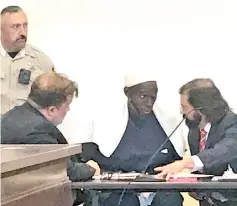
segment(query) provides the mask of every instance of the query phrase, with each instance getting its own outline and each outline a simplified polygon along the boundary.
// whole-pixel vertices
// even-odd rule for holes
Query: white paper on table
[[[229,164],[228,167],[227,172],[226,170],[222,176],[216,176],[212,178],[212,181],[216,181],[224,179],[229,180],[237,180],[237,173],[234,173],[231,167],[230,166]]]
[[[215,175],[211,175],[199,174],[185,173],[179,173],[174,175],[171,177],[176,178],[201,178],[208,177],[212,177]]]

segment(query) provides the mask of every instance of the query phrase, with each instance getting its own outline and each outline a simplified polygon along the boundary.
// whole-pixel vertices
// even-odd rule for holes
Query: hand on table
[[[92,167],[96,170],[94,175],[100,175],[100,169],[99,165],[95,162],[91,160],[86,163],[86,164],[90,165]]]
[[[155,168],[154,170],[160,172],[158,175],[158,177],[165,177],[167,181],[172,176],[176,177],[174,175],[182,171],[183,169],[188,168],[192,168],[194,167],[194,163],[192,159],[191,158],[187,158],[187,159],[180,160],[164,166]]]

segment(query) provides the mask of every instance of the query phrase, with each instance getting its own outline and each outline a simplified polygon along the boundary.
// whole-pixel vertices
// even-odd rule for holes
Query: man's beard
[[[202,119],[202,116],[198,113],[196,111],[193,117],[193,120],[188,119],[186,115],[184,113],[183,117],[185,118],[185,123],[189,129],[197,128],[199,125]]]

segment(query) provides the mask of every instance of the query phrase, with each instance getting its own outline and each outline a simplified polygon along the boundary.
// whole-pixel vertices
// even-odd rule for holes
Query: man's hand
[[[96,171],[94,175],[100,175],[100,169],[99,165],[95,162],[91,160],[86,163],[87,164],[94,168]]]
[[[190,168],[190,169],[194,167],[194,163],[192,159],[191,158],[187,158],[182,160],[176,161],[174,162],[165,166],[155,168],[154,170],[160,172],[158,175],[160,177],[164,177],[168,180],[172,176],[186,168]]]

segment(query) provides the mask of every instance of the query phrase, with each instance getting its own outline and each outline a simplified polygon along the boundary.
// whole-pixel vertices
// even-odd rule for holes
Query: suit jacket
[[[65,138],[57,128],[51,122],[44,118],[42,114],[28,103],[25,103],[21,106],[17,106],[12,109],[5,114],[2,118],[1,123],[1,144],[68,144]],[[86,164],[82,163],[75,154],[73,157],[72,155],[68,164],[68,170],[67,170],[70,180],[75,181],[86,180],[91,178],[95,174],[95,169]]]
[[[237,115],[231,111],[228,111],[223,118],[214,124],[212,124],[210,131],[208,135],[207,140],[204,151],[199,152],[199,141],[200,133],[198,128],[190,130],[188,136],[188,140],[190,148],[191,155],[197,155],[200,159],[204,165],[203,172],[205,174],[210,174],[218,176],[222,175],[228,169],[228,165],[230,165],[233,171],[237,174]],[[233,191],[234,196],[237,197],[237,192]]]

